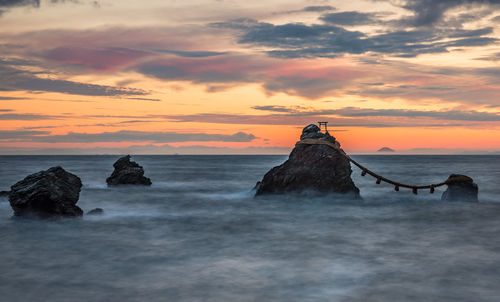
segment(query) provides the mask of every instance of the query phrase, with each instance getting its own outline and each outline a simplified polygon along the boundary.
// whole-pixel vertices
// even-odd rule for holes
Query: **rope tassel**
[[[400,187],[412,189],[413,194],[418,194],[418,189],[430,189],[430,193],[434,193],[436,187],[440,187],[449,184],[453,182],[464,181],[472,181],[472,179],[468,177],[458,177],[450,178],[445,181],[440,183],[421,186],[416,186],[408,184],[400,183],[384,177],[370,170],[353,159],[342,150],[338,144],[334,144],[328,141],[321,140],[315,139],[304,139],[297,142],[297,145],[301,144],[306,145],[325,145],[333,149],[346,159],[351,163],[355,165],[362,170],[361,175],[362,176],[369,174],[373,176],[377,179],[375,184],[380,184],[382,180],[387,183],[394,185],[395,191],[399,191]]]

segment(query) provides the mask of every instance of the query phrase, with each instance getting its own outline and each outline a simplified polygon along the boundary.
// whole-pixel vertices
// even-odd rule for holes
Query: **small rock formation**
[[[133,161],[130,161],[130,154],[119,159],[113,164],[114,170],[111,176],[106,179],[108,186],[121,185],[151,185],[152,183],[150,179],[144,176],[144,170],[142,166]]]
[[[80,178],[58,166],[28,176],[12,186],[9,196],[9,202],[16,216],[31,216],[46,217],[57,216],[62,217],[81,216],[83,212],[76,204],[78,201],[80,192],[82,185]]]
[[[87,212],[86,215],[100,215],[104,213],[103,209],[101,208],[97,208],[93,209]]]
[[[9,195],[10,193],[10,191],[0,191],[0,197],[5,197]]]
[[[383,147],[378,150],[376,151],[379,152],[395,152],[395,150],[388,147]]]
[[[337,151],[326,145],[313,145],[297,144],[291,153],[287,161],[281,165],[273,168],[267,172],[261,182],[256,185],[256,195],[291,193],[298,193],[306,191],[315,191],[324,194],[333,193],[352,194],[354,198],[359,198],[359,190],[353,182],[350,176],[352,172],[349,161]],[[340,146],[333,136],[327,133],[323,134],[318,126],[311,124],[304,128],[300,140],[311,139],[325,140]]]
[[[461,180],[453,181],[449,183],[447,189],[443,193],[440,200],[447,201],[457,201],[474,202],[478,202],[478,188],[477,184],[473,182],[473,179],[465,175],[455,174],[451,174],[448,179],[449,180],[453,178],[461,178]]]
[[[259,186],[260,188],[261,182],[262,181],[257,181],[255,185],[252,189],[253,190],[258,190]]]

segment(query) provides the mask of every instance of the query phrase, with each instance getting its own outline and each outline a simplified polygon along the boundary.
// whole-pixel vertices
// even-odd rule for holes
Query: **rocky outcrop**
[[[130,161],[130,154],[117,160],[114,164],[114,170],[111,176],[106,179],[108,186],[125,185],[151,185],[152,183],[150,179],[144,176],[144,170],[142,166],[133,161]]]
[[[457,201],[474,202],[478,202],[478,187],[476,183],[474,183],[473,179],[465,175],[455,174],[451,174],[448,179],[447,189],[443,193],[440,200],[447,201]],[[449,181],[453,179],[458,179],[455,181]]]
[[[10,191],[0,191],[0,197],[8,197],[8,196],[10,193]]]
[[[353,182],[350,176],[352,172],[349,161],[337,151],[326,145],[315,145],[297,144],[291,153],[287,161],[281,165],[273,168],[267,172],[261,182],[256,187],[256,195],[272,194],[295,193],[310,191],[325,194],[335,193],[348,194],[355,198],[359,198],[359,190]],[[333,136],[327,133],[322,133],[318,126],[311,124],[303,129],[301,140],[310,139],[326,140],[340,147],[340,145]]]
[[[52,167],[53,168],[33,174],[18,182],[12,186],[9,196],[9,202],[16,216],[31,216],[46,217],[57,216],[62,217],[81,216],[83,212],[76,204],[78,201],[80,192],[82,185],[80,178],[73,174],[66,171],[61,167]]]

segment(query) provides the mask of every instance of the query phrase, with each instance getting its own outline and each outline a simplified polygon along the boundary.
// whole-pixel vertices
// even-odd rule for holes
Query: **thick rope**
[[[462,181],[472,181],[471,177],[459,177],[449,178],[445,181],[440,183],[420,186],[406,184],[398,182],[392,180],[382,176],[370,170],[354,160],[341,149],[340,145],[332,143],[328,141],[315,139],[304,139],[297,142],[296,145],[302,144],[303,145],[325,145],[335,150],[344,157],[362,170],[362,176],[369,174],[377,179],[376,183],[379,184],[383,181],[384,182],[391,184],[395,186],[395,190],[398,191],[400,187],[412,189],[413,193],[417,194],[419,189],[430,189],[430,193],[434,193],[434,189],[441,186],[447,185],[453,182]]]

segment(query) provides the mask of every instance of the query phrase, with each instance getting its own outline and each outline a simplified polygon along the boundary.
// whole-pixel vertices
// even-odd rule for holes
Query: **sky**
[[[319,0],[256,0],[252,1],[234,0],[0,0],[0,154],[287,154],[299,138],[302,127],[312,123],[328,120],[330,132],[349,153],[371,153],[382,147],[389,147],[403,153],[453,154],[458,153],[500,153],[500,0],[353,0],[349,1]]]

